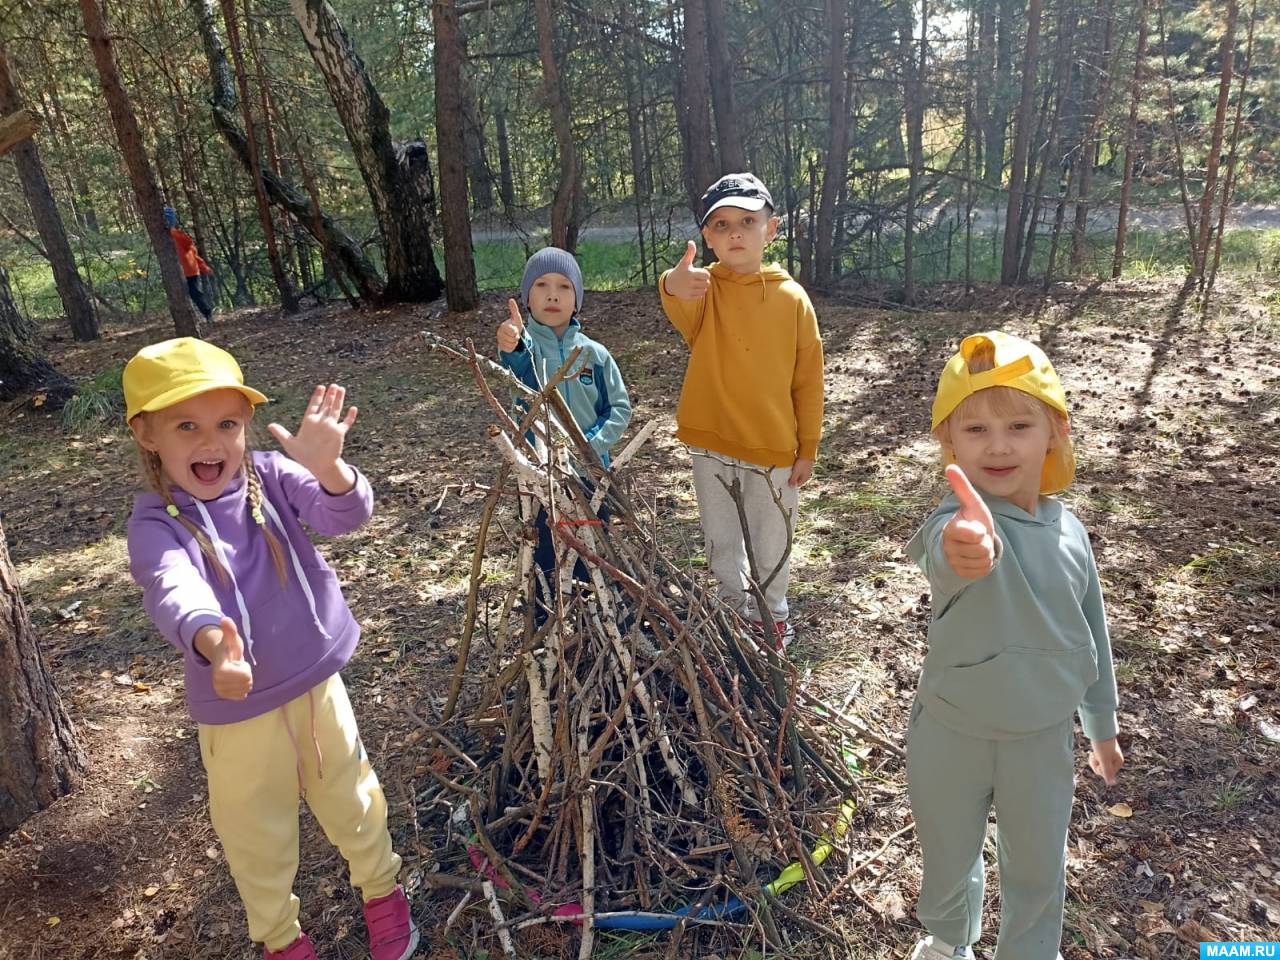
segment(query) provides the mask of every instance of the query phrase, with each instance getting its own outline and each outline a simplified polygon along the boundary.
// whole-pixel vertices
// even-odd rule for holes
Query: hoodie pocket
[[[1091,642],[1067,650],[1049,651],[1023,647],[1010,647],[986,660],[970,666],[951,666],[943,669],[935,689],[938,698],[991,729],[1017,734],[1034,733],[1071,716],[1077,708],[1086,689],[1098,678],[1096,653]]]

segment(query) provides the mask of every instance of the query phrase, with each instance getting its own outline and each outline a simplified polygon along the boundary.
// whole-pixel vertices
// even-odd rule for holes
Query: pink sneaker
[[[407,898],[401,886],[397,885],[391,893],[383,897],[368,901],[364,905],[364,913],[369,935],[371,960],[408,960],[415,952],[419,942],[419,932],[412,919]]]
[[[264,946],[264,960],[319,960],[307,935],[303,933],[292,943],[280,951],[272,951]]]

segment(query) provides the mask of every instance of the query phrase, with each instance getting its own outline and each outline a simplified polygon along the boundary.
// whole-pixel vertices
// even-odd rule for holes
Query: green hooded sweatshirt
[[[995,566],[986,576],[972,581],[955,575],[942,551],[942,531],[959,507],[955,494],[948,494],[905,547],[930,580],[933,615],[918,693],[922,707],[943,724],[966,735],[989,739],[1018,739],[1059,724],[1078,709],[1085,734],[1095,742],[1116,736],[1117,695],[1100,583],[1088,536],[1078,519],[1057,500],[1042,496],[1034,517],[1001,497],[980,493],[992,513],[1000,543]]]

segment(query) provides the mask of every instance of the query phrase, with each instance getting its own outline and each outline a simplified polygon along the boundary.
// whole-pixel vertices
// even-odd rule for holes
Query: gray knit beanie
[[[576,301],[574,313],[580,312],[583,306],[584,292],[582,276],[578,263],[571,253],[559,248],[548,246],[534,253],[528,260],[525,267],[521,284],[522,303],[527,307],[530,290],[538,278],[549,273],[559,273],[570,279],[575,289]]]

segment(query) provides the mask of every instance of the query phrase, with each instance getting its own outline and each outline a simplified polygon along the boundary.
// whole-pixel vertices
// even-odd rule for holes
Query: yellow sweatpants
[[[278,709],[238,723],[198,726],[201,755],[208,776],[211,819],[247,913],[249,936],[273,950],[282,950],[300,935],[299,902],[292,889],[299,861],[299,800],[302,793],[328,838],[348,861],[352,885],[360,889],[366,902],[393,891],[402,860],[393,851],[388,829],[385,797],[363,747],[344,683],[336,674]]]

